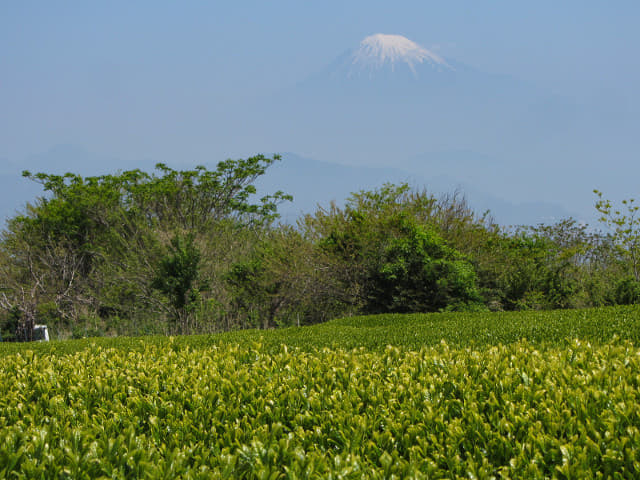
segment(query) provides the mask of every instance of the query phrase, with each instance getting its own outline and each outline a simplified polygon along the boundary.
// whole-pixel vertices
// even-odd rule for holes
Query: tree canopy
[[[254,183],[280,157],[259,155],[245,159],[222,161],[213,170],[202,166],[180,171],[159,163],[153,172],[134,170],[92,177],[23,172],[26,177],[42,185],[43,195],[10,220],[0,237],[0,331],[4,339],[30,339],[34,323],[47,323],[54,336],[213,332],[238,328],[265,328],[321,322],[338,316],[371,313],[574,308],[640,301],[637,205],[630,199],[618,210],[598,192],[596,207],[609,231],[602,233],[568,218],[551,225],[509,228],[496,225],[488,214],[477,215],[459,192],[440,196],[402,184],[355,192],[342,205],[332,204],[303,215],[295,225],[277,223],[279,204],[292,198],[281,191],[265,195],[259,194]]]

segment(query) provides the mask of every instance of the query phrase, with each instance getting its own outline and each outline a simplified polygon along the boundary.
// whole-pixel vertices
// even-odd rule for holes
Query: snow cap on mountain
[[[361,41],[360,45],[353,55],[352,65],[367,69],[378,69],[388,64],[393,69],[396,63],[400,64],[405,63],[415,74],[415,65],[423,63],[430,63],[436,66],[448,66],[446,62],[436,54],[430,51],[401,35],[383,34],[379,33],[367,37]]]

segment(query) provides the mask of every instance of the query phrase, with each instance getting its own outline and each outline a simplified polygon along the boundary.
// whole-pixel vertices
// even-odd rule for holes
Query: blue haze
[[[464,187],[481,210],[482,198],[494,198],[493,209],[503,209],[503,221],[511,224],[519,209],[523,224],[568,214],[593,221],[593,187],[616,199],[638,196],[640,129],[640,62],[635,61],[640,40],[640,4],[632,1],[436,2],[327,1],[323,2],[223,2],[181,3],[145,0],[137,2],[24,1],[0,5],[0,215],[11,215],[38,191],[18,176],[22,168],[95,174],[117,169],[148,168],[158,161],[184,167],[262,152],[293,152],[292,158],[307,158],[308,173],[283,164],[273,175],[284,183],[276,187],[299,192],[300,209],[344,197],[344,185],[352,179],[354,190],[381,180],[370,171],[384,172],[383,179],[409,179],[441,189]],[[444,86],[430,87],[430,107],[408,89],[401,88],[404,98],[399,99],[393,88],[380,90],[375,104],[354,102],[340,87],[304,90],[304,85],[322,76],[346,50],[356,48],[363,37],[377,32],[401,34],[440,55],[470,74],[465,79],[480,90],[478,101],[466,102],[457,95],[432,95]],[[305,179],[318,183],[317,165],[324,165],[328,175],[322,188],[303,188]]]

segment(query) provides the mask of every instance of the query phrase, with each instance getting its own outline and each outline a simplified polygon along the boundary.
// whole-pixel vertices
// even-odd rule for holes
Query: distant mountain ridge
[[[416,188],[424,188],[436,195],[453,192],[458,190],[468,198],[471,207],[480,214],[487,210],[491,211],[496,221],[505,225],[549,222],[572,215],[561,206],[550,202],[535,202],[513,203],[475,187],[469,178],[457,179],[448,175],[445,167],[433,168],[430,176],[428,165],[416,166],[417,159],[398,164],[398,168],[353,166],[311,159],[292,153],[284,153],[282,161],[272,165],[256,183],[259,195],[281,190],[294,195],[293,203],[284,202],[279,208],[283,222],[294,223],[302,214],[314,212],[318,206],[328,207],[333,200],[341,206],[350,194],[362,190],[369,190],[380,187],[385,183],[407,183]],[[25,169],[61,174],[69,171],[86,176],[91,176],[138,168],[149,172],[153,171],[155,163],[149,160],[139,162],[117,159],[107,159],[76,146],[61,145],[21,162]],[[3,220],[14,215],[24,208],[26,202],[32,202],[43,193],[40,185],[23,178],[19,171],[0,174],[0,215]],[[442,164],[453,158],[467,158],[466,162],[473,162],[474,156],[469,152],[439,152]],[[172,164],[172,168],[189,169],[196,165]],[[215,168],[215,162],[204,164],[209,168]]]
[[[560,205],[545,201],[513,203],[487,192],[481,190],[468,183],[443,175],[428,177],[410,172],[401,168],[384,168],[349,166],[315,160],[291,153],[284,153],[282,161],[272,166],[266,175],[258,180],[259,191],[267,192],[281,189],[293,196],[293,203],[283,203],[279,208],[282,218],[285,222],[290,223],[305,213],[312,213],[319,207],[328,207],[332,201],[342,206],[351,193],[380,187],[386,183],[406,183],[415,188],[425,188],[437,197],[443,194],[458,193],[466,197],[471,207],[478,215],[490,210],[493,219],[503,225],[535,225],[541,223],[553,223],[561,219],[575,216]]]

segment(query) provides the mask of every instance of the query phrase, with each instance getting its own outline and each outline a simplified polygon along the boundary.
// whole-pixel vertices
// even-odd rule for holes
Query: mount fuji
[[[356,50],[349,51],[337,59],[331,69],[333,74],[350,78],[365,76],[371,79],[382,74],[389,72],[397,76],[409,73],[414,79],[419,77],[418,69],[429,68],[441,72],[453,69],[443,58],[401,35],[379,34],[374,34],[363,39]]]
[[[366,37],[356,46],[340,55],[324,68],[256,105],[252,112],[242,117],[242,130],[249,132],[258,131],[270,151],[287,151],[328,162],[354,166],[401,168],[418,179],[451,179],[451,190],[462,184],[515,204],[542,202],[546,204],[565,204],[565,209],[576,210],[576,205],[564,202],[576,199],[575,191],[563,199],[567,177],[562,177],[555,186],[549,180],[548,170],[558,171],[557,152],[567,152],[567,145],[582,145],[577,138],[583,135],[584,114],[571,101],[509,75],[489,73],[436,53],[401,35],[377,33]],[[587,211],[591,206],[591,183],[584,188]],[[563,174],[571,175],[576,164],[564,164]],[[549,218],[549,207],[540,218]]]
[[[256,106],[254,115],[243,117],[243,129],[260,129],[276,151],[284,145],[287,151],[306,152],[314,157],[354,164],[387,165],[390,156],[402,159],[416,156],[426,151],[454,149],[467,149],[490,155],[520,156],[527,142],[552,144],[559,135],[576,121],[575,107],[568,101],[507,75],[487,73],[452,59],[443,57],[400,35],[375,34],[364,38],[356,48],[346,51],[323,69]]]

